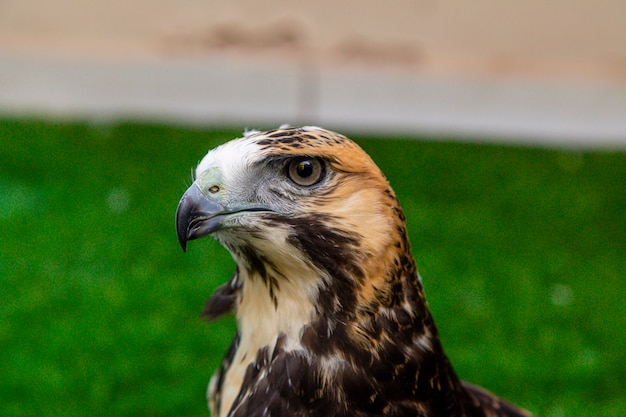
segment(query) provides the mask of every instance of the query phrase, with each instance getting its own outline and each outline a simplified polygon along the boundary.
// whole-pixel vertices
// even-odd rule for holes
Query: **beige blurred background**
[[[495,1],[411,0],[380,1],[370,0],[297,2],[281,0],[264,1],[121,0],[0,0],[0,113],[35,114],[58,117],[155,119],[189,123],[242,125],[287,123],[316,123],[348,130],[458,136],[490,140],[506,140],[593,146],[626,146],[626,2],[622,0]]]

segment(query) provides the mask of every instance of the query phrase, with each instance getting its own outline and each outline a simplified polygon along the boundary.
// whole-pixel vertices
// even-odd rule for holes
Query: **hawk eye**
[[[299,185],[304,186],[310,186],[315,184],[320,181],[324,173],[324,166],[321,160],[313,158],[306,158],[295,158],[290,161],[287,166],[287,174],[290,180]]]

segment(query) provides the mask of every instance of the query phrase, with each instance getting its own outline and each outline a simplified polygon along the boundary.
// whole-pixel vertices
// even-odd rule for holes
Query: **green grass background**
[[[179,198],[191,181],[191,169],[209,148],[239,135],[236,130],[179,128],[128,123],[106,125],[2,119],[0,127],[0,416],[207,416],[204,396],[208,379],[220,361],[235,328],[231,318],[208,325],[197,318],[204,302],[215,287],[229,278],[235,266],[227,252],[210,239],[192,242],[186,255],[178,246],[173,219]],[[486,387],[542,416],[617,416],[626,413],[626,154],[617,152],[579,152],[417,140],[356,138],[386,173],[406,211],[411,240],[430,304],[448,353],[461,377]]]

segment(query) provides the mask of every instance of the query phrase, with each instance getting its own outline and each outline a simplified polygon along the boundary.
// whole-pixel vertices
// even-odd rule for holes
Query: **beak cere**
[[[176,226],[179,243],[184,251],[186,251],[187,241],[197,239],[208,235],[219,229],[222,220],[226,211],[223,206],[213,199],[204,195],[194,183],[183,195],[178,205],[176,213]]]

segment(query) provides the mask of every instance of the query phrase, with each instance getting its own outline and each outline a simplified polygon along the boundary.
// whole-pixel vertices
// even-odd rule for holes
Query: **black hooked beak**
[[[176,226],[179,243],[184,251],[186,251],[187,241],[204,237],[214,232],[220,228],[220,224],[224,217],[227,213],[223,206],[213,199],[204,195],[194,183],[183,195],[178,205],[176,213]]]

